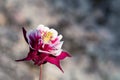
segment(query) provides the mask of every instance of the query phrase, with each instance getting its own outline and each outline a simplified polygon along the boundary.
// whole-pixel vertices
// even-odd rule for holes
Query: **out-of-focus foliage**
[[[36,25],[43,24],[52,27],[58,30],[59,32],[60,33],[64,35],[64,38],[63,38],[65,42],[63,47],[71,53],[73,57],[71,59],[67,59],[64,61],[62,61],[62,65],[65,72],[64,74],[63,74],[53,66],[49,64],[45,65],[44,66],[44,80],[100,80],[119,80],[120,78],[120,72],[119,68],[120,64],[120,26],[120,1],[118,0],[0,0],[0,57],[1,55],[0,62],[0,80],[38,80],[39,70],[37,66],[33,66],[33,64],[28,62],[25,62],[17,63],[13,60],[24,57],[27,55],[28,49],[27,44],[26,44],[22,34],[22,29],[20,28],[24,27],[29,30],[30,28],[34,28],[38,26]]]

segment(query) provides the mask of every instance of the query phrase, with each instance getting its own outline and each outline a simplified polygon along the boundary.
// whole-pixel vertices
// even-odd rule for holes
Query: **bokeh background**
[[[24,27],[28,30],[32,29],[36,27],[40,24],[43,24],[50,27],[51,28],[55,28],[59,33],[63,34],[64,38],[63,37],[64,42],[63,49],[69,51],[72,56],[72,58],[67,58],[63,61],[61,61],[62,66],[65,73],[63,74],[57,67],[53,65],[48,63],[44,65],[43,72],[43,80],[120,80],[120,0],[0,0],[0,80],[39,80],[39,68],[38,66],[34,66],[32,62],[21,62],[17,63],[13,60],[20,59],[26,56],[28,52],[28,46],[25,41],[23,37],[22,30],[21,28]]]

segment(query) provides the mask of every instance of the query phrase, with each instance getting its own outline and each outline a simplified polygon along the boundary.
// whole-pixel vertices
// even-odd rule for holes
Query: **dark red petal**
[[[46,61],[57,66],[60,70],[64,73],[64,72],[61,67],[60,64],[60,59],[59,61],[56,57],[50,56],[46,58]]]
[[[48,56],[48,54],[42,53],[38,53],[37,57],[33,59],[35,65],[39,65],[38,66],[46,62],[47,61],[45,61]]]
[[[35,58],[37,54],[37,52],[31,49],[30,50],[27,56],[27,57],[22,59],[16,60],[14,61],[27,61],[31,60]]]
[[[26,35],[26,31],[24,27],[22,27],[23,34],[26,42],[28,43],[28,41]]]
[[[28,56],[27,57],[22,59],[16,60],[14,60],[18,62],[21,61],[28,61],[32,59]]]
[[[71,57],[71,56],[68,52],[62,51],[60,55],[55,58],[62,60],[67,57]]]

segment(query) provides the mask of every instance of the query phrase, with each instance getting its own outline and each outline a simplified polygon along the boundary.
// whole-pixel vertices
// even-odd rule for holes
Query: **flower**
[[[25,32],[27,31],[23,28],[22,27],[24,37],[29,46],[29,52],[27,56],[28,57],[22,58],[24,59],[16,60],[17,61],[28,61],[32,60],[34,63],[34,64],[39,66],[48,62],[55,65],[63,72],[63,71],[60,65],[60,60],[62,60],[67,57],[71,57],[69,53],[68,55],[68,52],[65,51],[61,48],[63,44],[63,41],[61,41],[62,37],[62,35],[58,35],[58,33],[55,29],[51,29],[47,27],[46,27],[43,25],[39,25],[37,28],[28,32]]]

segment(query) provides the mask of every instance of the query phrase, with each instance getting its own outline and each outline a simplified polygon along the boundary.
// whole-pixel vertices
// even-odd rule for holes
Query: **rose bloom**
[[[39,66],[48,62],[55,65],[63,72],[63,71],[60,65],[60,60],[62,60],[67,57],[72,57],[68,54],[69,53],[65,51],[61,48],[63,44],[63,41],[61,41],[62,37],[62,35],[58,35],[58,33],[55,29],[51,29],[43,25],[39,25],[37,28],[28,32],[25,32],[27,31],[23,28],[22,27],[23,31],[23,34],[25,39],[29,46],[29,52],[27,56],[28,57],[22,58],[24,59],[16,60],[17,61],[28,61],[32,60],[34,63],[34,64]]]

